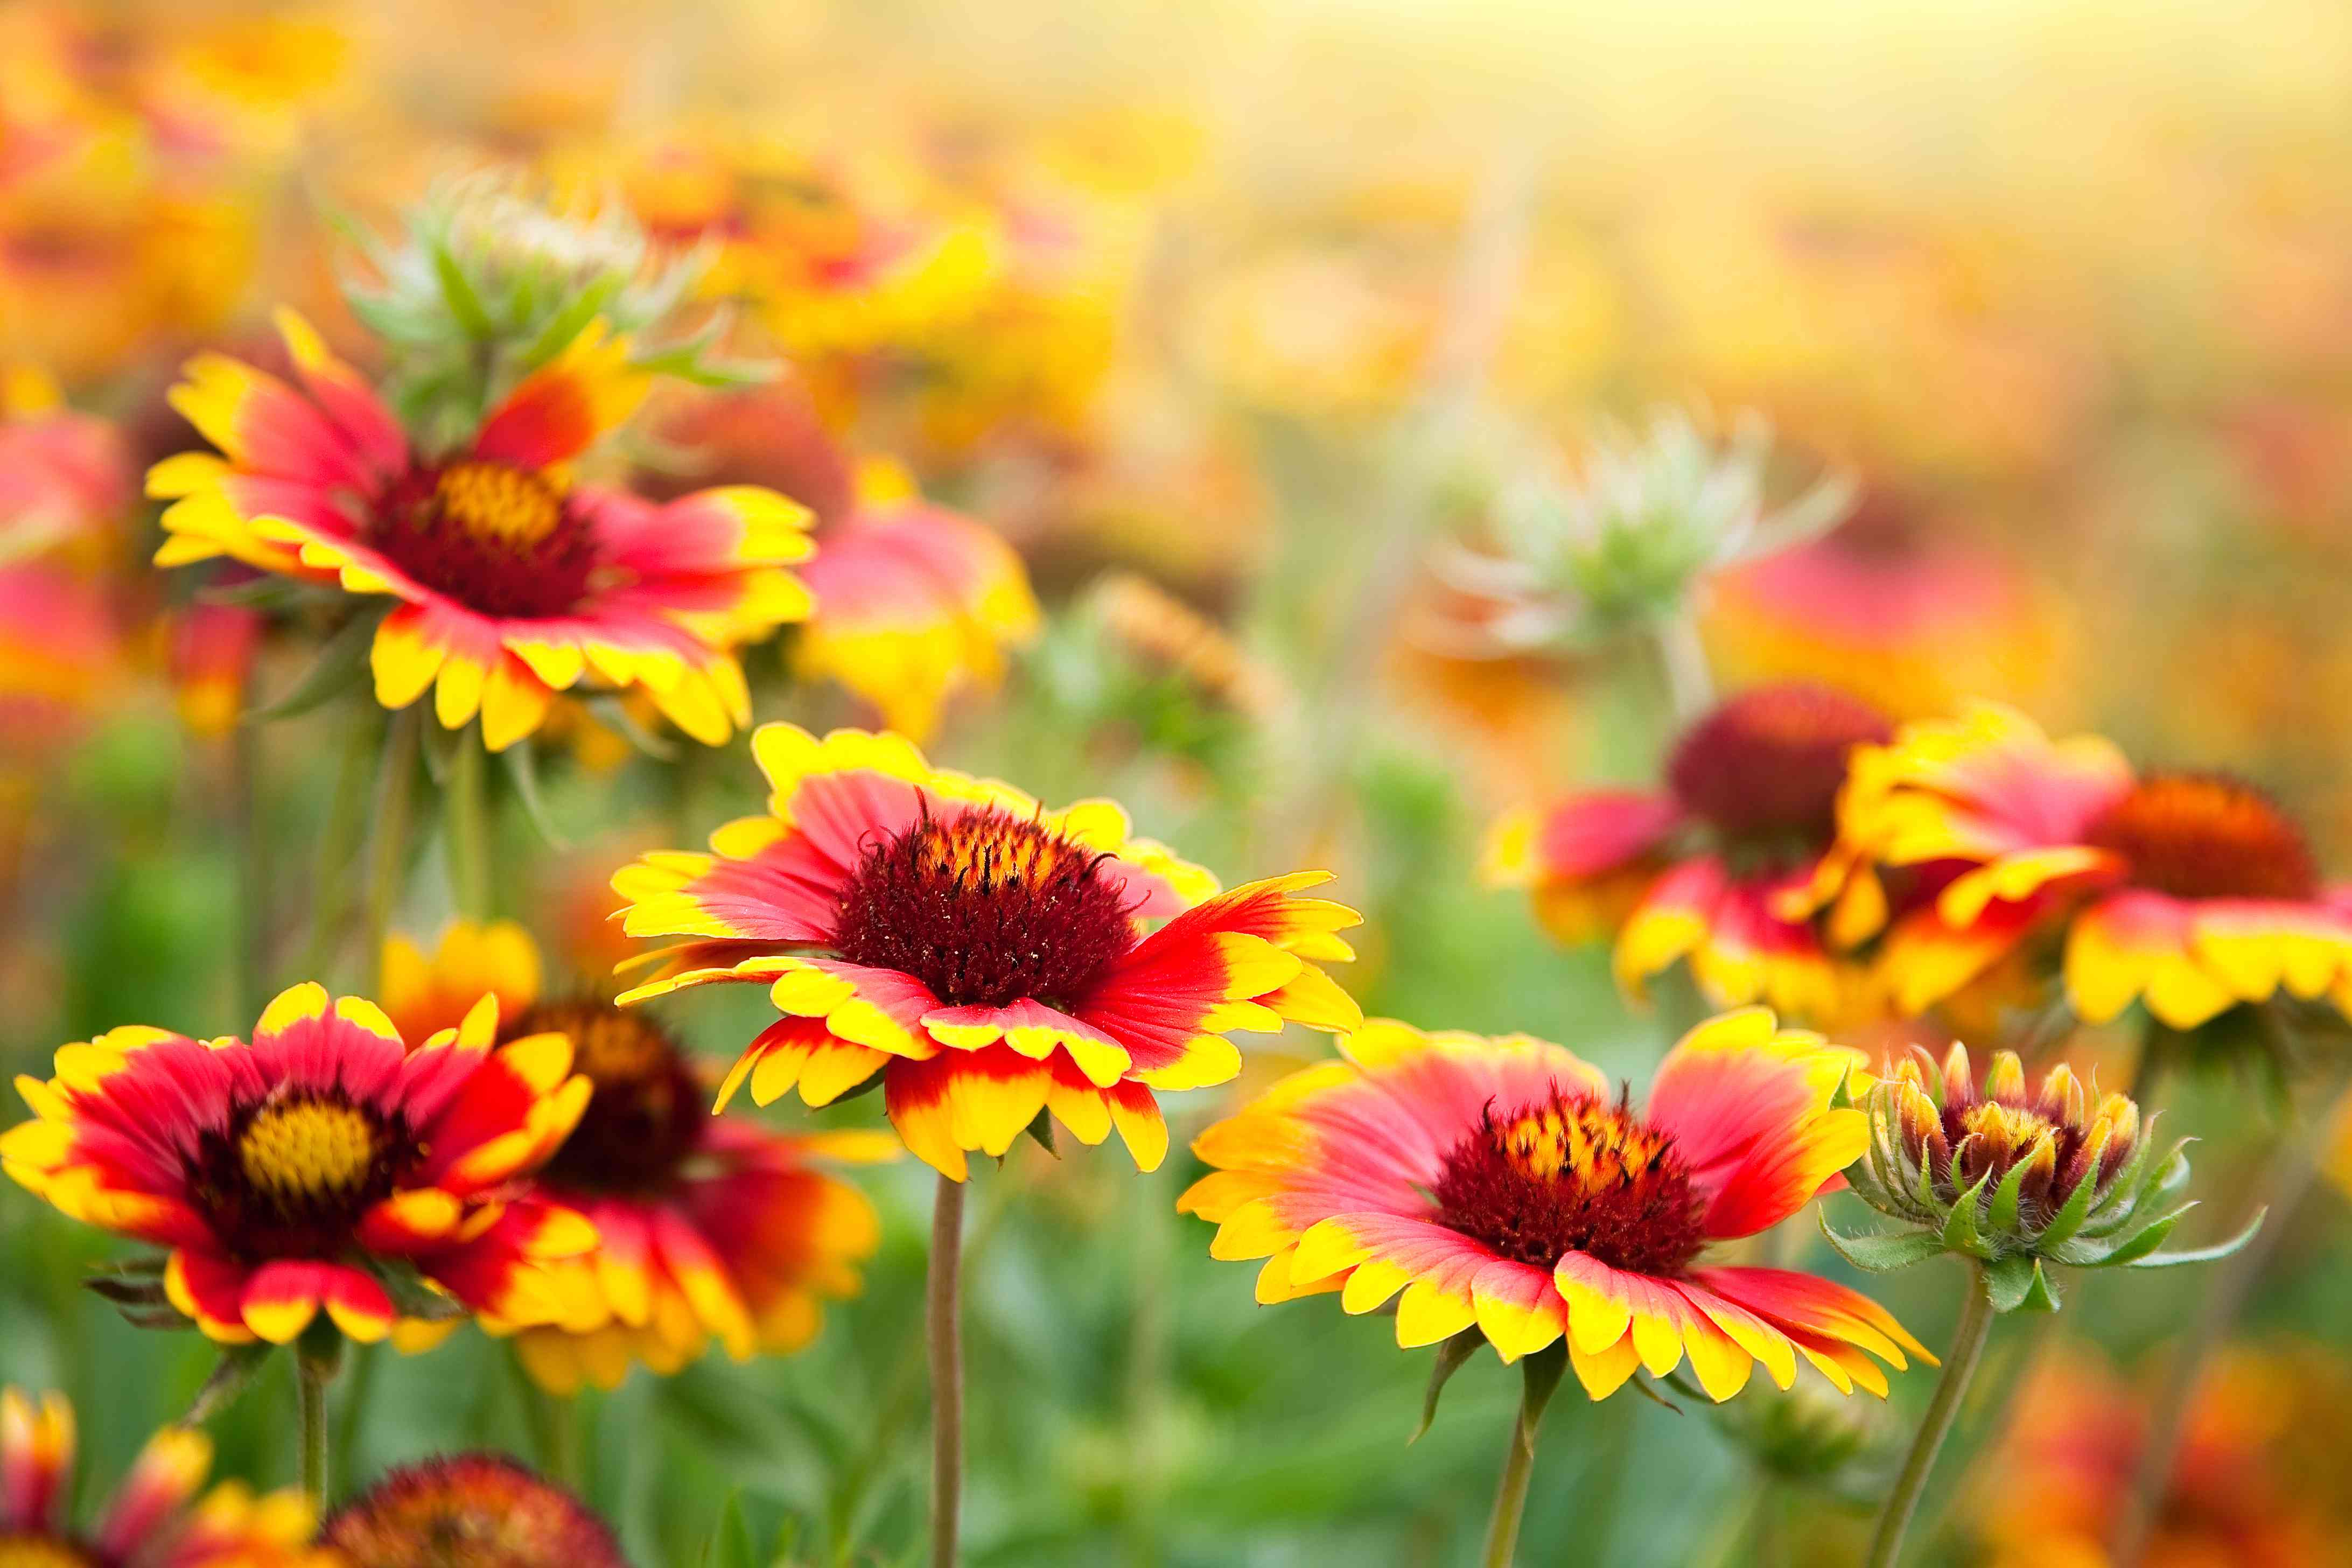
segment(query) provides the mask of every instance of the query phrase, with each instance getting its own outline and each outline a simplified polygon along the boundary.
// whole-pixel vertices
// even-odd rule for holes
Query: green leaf
[[[2142,1268],[2164,1268],[2215,1261],[2231,1256],[2250,1243],[2264,1222],[2268,1212],[2266,1208],[2258,1211],[2240,1232],[2224,1241],[2206,1247],[2171,1252],[2155,1252],[2147,1256],[2117,1260],[2117,1266]]]
[[[532,741],[527,737],[511,745],[501,754],[518,799],[535,831],[549,847],[562,853],[570,847],[569,842],[554,826],[539,789],[536,766],[536,753]]]
[[[381,612],[364,612],[355,615],[323,644],[310,668],[286,694],[245,714],[244,722],[259,723],[302,715],[360,688],[369,677],[371,650]]]
[[[1944,1238],[1936,1232],[1916,1230],[1887,1234],[1868,1233],[1849,1237],[1831,1228],[1824,1215],[1819,1219],[1820,1229],[1841,1257],[1855,1267],[1870,1273],[1889,1272],[1916,1265],[1948,1250]]]
[[[266,1342],[223,1347],[218,1361],[180,1421],[188,1426],[199,1424],[222,1412],[242,1396],[278,1347]]]
[[[765,1568],[754,1546],[741,1504],[740,1488],[730,1489],[715,1531],[700,1559],[706,1568]]]
[[[1432,1426],[1444,1388],[1449,1380],[1486,1342],[1480,1331],[1473,1327],[1455,1333],[1439,1345],[1425,1392],[1420,1421],[1408,1438],[1408,1446],[1418,1441]]]

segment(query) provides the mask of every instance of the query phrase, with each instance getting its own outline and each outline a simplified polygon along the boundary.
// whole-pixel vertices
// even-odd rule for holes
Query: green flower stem
[[[1715,689],[1711,669],[1693,611],[1687,605],[1656,624],[1654,634],[1673,718],[1677,729],[1696,720],[1713,706]]]
[[[1538,1430],[1566,1360],[1565,1346],[1557,1344],[1522,1363],[1523,1399],[1511,1425],[1508,1443],[1481,1561],[1482,1568],[1512,1568],[1531,1477]]]
[[[1959,1322],[1944,1363],[1942,1376],[1893,1489],[1881,1512],[1866,1561],[1866,1568],[1895,1568],[1911,1517],[1919,1502],[1936,1458],[1957,1416],[1963,1397],[1980,1360],[1994,1314],[1980,1268],[1971,1263]]]
[[[937,1183],[927,1293],[927,1335],[932,1405],[931,1568],[956,1568],[963,1455],[963,1377],[961,1361],[960,1292],[965,1184],[942,1175]]]
[[[237,1018],[246,1024],[257,1017],[268,1000],[269,883],[266,837],[261,830],[259,803],[259,726],[241,721],[233,726],[227,738],[224,805],[236,868],[238,915],[236,984]]]
[[[577,1491],[584,1482],[584,1453],[578,1399],[551,1394],[534,1380],[510,1344],[508,1358],[520,1397],[520,1410],[539,1467],[549,1478]]]
[[[478,730],[459,736],[445,796],[445,832],[448,870],[455,906],[460,917],[480,922],[490,918],[493,894],[487,784],[487,752]]]
[[[340,943],[351,905],[348,875],[366,823],[369,795],[363,782],[381,748],[378,734],[381,726],[373,710],[352,723],[344,747],[313,867],[314,900],[310,937],[303,952],[299,973],[308,978],[323,978]]]
[[[2268,1208],[2270,1221],[2219,1266],[2150,1415],[2147,1439],[2136,1461],[2131,1489],[2116,1529],[2111,1560],[2119,1568],[2135,1568],[2144,1552],[2173,1471],[2195,1393],[2211,1352],[2227,1336],[2289,1232],[2294,1214],[2315,1180],[2352,1084],[2331,1095],[2327,1108],[2313,1117],[2300,1133],[2282,1143],[2263,1181],[2264,1193],[2257,1206]]]
[[[402,890],[416,769],[420,754],[425,705],[421,701],[390,717],[379,769],[370,843],[369,879],[365,908],[365,968],[371,978],[371,994],[382,991],[383,952],[394,910]]]
[[[335,1371],[332,1361],[298,1350],[296,1356],[299,1447],[298,1473],[299,1486],[316,1510],[324,1511],[329,1488],[329,1434],[326,1391]]]

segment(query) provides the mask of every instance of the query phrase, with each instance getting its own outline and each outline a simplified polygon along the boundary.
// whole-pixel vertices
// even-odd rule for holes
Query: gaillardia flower
[[[328,1520],[320,1539],[348,1568],[629,1568],[609,1527],[570,1492],[506,1457],[479,1453],[444,1457],[395,1468]]]
[[[1830,1102],[1860,1058],[1811,1034],[1780,1029],[1768,1009],[1727,1013],[1692,1030],[1663,1061],[1643,1110],[1566,1048],[1522,1036],[1490,1038],[1376,1020],[1341,1042],[1342,1058],[1297,1072],[1196,1140],[1193,1152],[1215,1169],[1184,1194],[1179,1207],[1219,1224],[1213,1257],[1266,1259],[1256,1289],[1263,1303],[1337,1290],[1348,1313],[1368,1313],[1396,1298],[1396,1340],[1407,1349],[1476,1329],[1507,1363],[1566,1340],[1571,1365],[1593,1399],[1615,1393],[1638,1366],[1664,1378],[1687,1357],[1706,1394],[1721,1402],[1744,1388],[1758,1361],[1787,1389],[1801,1355],[1843,1392],[1887,1390],[1873,1354],[1901,1369],[1907,1352],[1934,1360],[1884,1309],[1839,1284],[1792,1270],[1705,1264],[1710,1244],[1753,1235],[1797,1213],[1864,1149],[1865,1120]]]
[[[1132,831],[1120,807],[1097,799],[1053,812],[1009,784],[932,768],[904,737],[842,729],[821,740],[790,724],[770,724],[755,733],[752,750],[771,784],[770,815],[731,822],[712,836],[713,854],[654,853],[614,876],[630,935],[690,938],[662,954],[663,974],[621,997],[624,1003],[713,981],[762,982],[783,1016],[751,1044],[720,1089],[721,1107],[745,1083],[762,1105],[796,1087],[806,1104],[823,1106],[880,1074],[887,1114],[911,1151],[948,1176],[964,1178],[969,1150],[1001,1155],[1045,1110],[1086,1144],[1100,1143],[1116,1126],[1141,1169],[1158,1167],[1167,1138],[1154,1092],[1224,1083],[1240,1070],[1230,1030],[1278,1031],[1286,1019],[1332,1031],[1355,1026],[1360,1013],[1317,963],[1353,956],[1337,933],[1360,919],[1341,904],[1295,896],[1326,874],[1299,872],[1218,893],[1213,877]]]
[[[1847,1173],[1853,1190],[1871,1206],[1916,1228],[1894,1234],[1850,1237],[1826,1232],[1839,1251],[1860,1268],[1887,1272],[1950,1251],[1984,1265],[1986,1294],[1996,1310],[2055,1310],[2058,1300],[2043,1266],[2150,1268],[2208,1260],[2235,1250],[2262,1221],[2231,1242],[2191,1254],[2155,1251],[2194,1202],[2177,1202],[2189,1174],[2184,1139],[2158,1155],[2152,1141],[2156,1115],[2144,1120],[2133,1100],[2113,1092],[2092,1102],[2080,1079],[2063,1063],[2053,1068],[2031,1095],[2021,1061],[2014,1052],[1995,1052],[1981,1086],[1975,1080],[1968,1050],[1956,1042],[1940,1068],[1917,1050],[1861,1097],[1872,1130],[1867,1151]]]
[[[0,1391],[0,1563],[9,1568],[331,1568],[332,1557],[310,1546],[315,1517],[306,1499],[291,1489],[257,1498],[240,1483],[227,1481],[197,1499],[212,1458],[212,1442],[200,1431],[173,1426],[153,1435],[88,1534],[74,1531],[68,1515],[76,1436],[72,1410],[61,1394],[48,1394],[37,1404],[15,1387]]]
[[[548,1159],[582,1116],[592,1085],[571,1072],[572,1042],[550,1031],[494,1047],[495,1001],[411,1050],[376,1005],[305,983],[280,994],[261,1015],[250,1044],[229,1037],[202,1042],[160,1029],[129,1026],[58,1051],[54,1079],[16,1080],[37,1118],[0,1135],[0,1167],[70,1217],[168,1248],[160,1283],[168,1303],[219,1343],[292,1342],[320,1312],[352,1340],[381,1341],[415,1297],[446,1296],[467,1310],[526,1323],[563,1315],[546,1261],[586,1253],[595,1239],[580,1217],[515,1196],[512,1184]]]
[[[657,506],[625,492],[571,483],[566,466],[636,405],[647,380],[595,326],[515,387],[457,452],[418,453],[386,404],[299,318],[282,311],[278,321],[305,391],[217,353],[194,358],[171,401],[225,456],[191,452],[166,459],[149,473],[150,494],[173,498],[156,562],[166,566],[226,554],[268,570],[399,601],[375,632],[372,657],[379,701],[404,709],[431,689],[441,724],[460,729],[480,714],[485,744],[500,751],[537,729],[556,692],[579,685],[643,689],[681,731],[715,745],[749,721],[749,698],[733,649],[808,613],[809,598],[786,566],[809,553],[803,510],[772,492],[743,486],[702,490]]]
[[[1761,1003],[1819,1022],[1861,1006],[1861,971],[1832,952],[1838,938],[1883,920],[1875,881],[1844,876],[1845,862],[1833,858],[1836,801],[1851,750],[1891,734],[1889,721],[1868,705],[1830,687],[1783,683],[1738,693],[1694,724],[1675,746],[1661,792],[1595,791],[1503,818],[1492,831],[1484,866],[1490,882],[1532,888],[1539,916],[1563,941],[1579,942],[1616,930],[1615,969],[1629,992],[1684,959],[1706,997],[1720,1006]]]
[[[1898,1005],[1915,1013],[1949,995],[2033,937],[2063,933],[2064,986],[2075,1015],[2095,1025],[2115,1019],[2138,1000],[2164,1025],[2189,1030],[2242,1004],[2267,1002],[2281,991],[2352,1009],[2352,915],[2325,898],[2316,864],[2301,829],[2258,789],[2222,773],[2137,773],[2112,744],[2094,735],[2054,742],[2021,713],[1982,702],[1955,721],[1907,724],[1890,744],[1858,750],[1841,812],[1841,834],[1849,851],[1887,868],[1913,868],[1937,889],[1887,931],[1881,963]]]
[[[430,962],[403,939],[387,944],[386,1008],[405,1027],[464,1016],[484,994],[500,997],[501,1040],[553,1032],[573,1042],[575,1068],[595,1086],[584,1114],[533,1179],[546,1201],[588,1217],[599,1237],[595,1255],[557,1265],[568,1310],[559,1324],[519,1328],[485,1318],[492,1332],[514,1331],[522,1363],[543,1386],[569,1395],[587,1382],[615,1387],[637,1361],[667,1375],[701,1354],[714,1336],[736,1358],[799,1349],[818,1332],[824,1299],[853,1296],[862,1286],[857,1266],[878,1246],[878,1219],[862,1193],[817,1169],[817,1161],[890,1158],[897,1147],[887,1134],[850,1131],[791,1137],[744,1120],[709,1114],[709,1088],[675,1040],[651,1016],[590,996],[542,998],[537,952],[520,926],[453,924]]]

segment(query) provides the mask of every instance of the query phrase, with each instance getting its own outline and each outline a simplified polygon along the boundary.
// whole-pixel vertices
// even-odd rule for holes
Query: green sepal
[[[2198,1205],[2192,1200],[2161,1215],[2111,1247],[2099,1263],[2099,1267],[2122,1267],[2144,1258],[2157,1250],[2187,1212]]]
[[[1050,1155],[1059,1158],[1050,1111],[1042,1107],[1025,1128],[1024,1131]]]
[[[1523,1379],[1523,1401],[1519,1425],[1523,1439],[1532,1448],[1543,1413],[1564,1376],[1569,1365],[1568,1342],[1564,1336],[1543,1348],[1522,1357],[1519,1364]]]
[[[469,1315],[464,1305],[431,1284],[411,1265],[373,1259],[368,1266],[368,1272],[383,1288],[399,1318],[432,1322],[451,1321]]]
[[[2074,1237],[2082,1227],[2090,1213],[2098,1187],[2095,1172],[2087,1172],[2047,1226],[2032,1237],[2034,1248],[2043,1251]]]
[[[1994,1192],[1987,1218],[1987,1228],[1996,1237],[2011,1237],[2018,1234],[2022,1177],[2035,1152],[2030,1149],[2025,1156],[2013,1162]],[[2038,1150],[2042,1142],[2054,1142],[2053,1136],[2046,1131],[2034,1147]]]
[[[1450,1379],[1486,1342],[1483,1333],[1474,1327],[1454,1334],[1439,1345],[1425,1390],[1420,1420],[1407,1439],[1408,1446],[1417,1442],[1433,1425],[1444,1388]]]
[[[1991,1175],[1990,1171],[1959,1196],[1946,1219],[1941,1234],[1944,1249],[1980,1258],[1988,1255],[1979,1226],[1979,1206],[1984,1188]],[[1957,1164],[1960,1154],[1956,1149],[1954,1157]]]
[[[531,738],[526,736],[510,745],[500,754],[518,799],[535,832],[550,848],[562,853],[571,847],[566,837],[556,830],[539,787],[535,748]]]
[[[1891,1272],[1916,1265],[1948,1250],[1944,1238],[1933,1231],[1913,1230],[1889,1234],[1843,1235],[1831,1227],[1824,1215],[1818,1220],[1822,1233],[1842,1258],[1856,1268],[1871,1273]]]
[[[430,261],[442,296],[457,325],[467,338],[478,341],[490,339],[497,331],[474,286],[444,240],[437,237],[428,246]]]
[[[2265,1208],[2258,1211],[2240,1232],[2224,1241],[2206,1247],[2171,1252],[2154,1252],[2147,1256],[2119,1261],[2117,1266],[2141,1268],[2165,1268],[2215,1261],[2238,1252],[2252,1240],[2266,1219],[2267,1212]]]
[[[657,762],[675,762],[679,754],[678,747],[647,730],[615,694],[607,692],[590,696],[584,700],[585,705],[597,721],[618,732],[636,750]]]
[[[2004,1314],[2020,1310],[2054,1312],[2059,1303],[2040,1258],[2027,1252],[2004,1256],[1985,1267],[1984,1287],[1994,1311]]]

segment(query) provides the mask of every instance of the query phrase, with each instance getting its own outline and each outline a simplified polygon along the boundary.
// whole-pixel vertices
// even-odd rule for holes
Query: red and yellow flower
[[[239,1482],[226,1482],[197,1498],[212,1461],[212,1442],[200,1430],[166,1426],[152,1437],[87,1534],[74,1531],[68,1513],[76,1439],[73,1410],[54,1392],[36,1402],[13,1386],[0,1391],[0,1563],[14,1568],[332,1568],[336,1559],[310,1545],[315,1518],[308,1500],[292,1489],[257,1497]]]
[[[800,1349],[819,1331],[824,1300],[851,1297],[862,1287],[857,1267],[878,1246],[878,1219],[863,1194],[820,1170],[819,1162],[889,1159],[897,1148],[887,1133],[780,1134],[740,1118],[708,1115],[709,1087],[677,1041],[646,1014],[589,997],[549,999],[541,994],[539,957],[527,933],[510,922],[452,925],[430,962],[403,938],[386,944],[386,1008],[394,1018],[429,1023],[465,1016],[484,994],[499,998],[502,1039],[553,1032],[572,1041],[576,1067],[595,1087],[584,1114],[533,1179],[546,1201],[588,1217],[600,1238],[596,1255],[560,1265],[569,1310],[558,1324],[520,1327],[485,1319],[492,1332],[514,1332],[522,1364],[541,1385],[568,1395],[588,1382],[614,1388],[636,1362],[667,1375],[701,1354],[714,1338],[736,1359]]]
[[[720,1106],[744,1085],[764,1105],[796,1087],[806,1104],[825,1105],[879,1074],[890,1121],[917,1156],[960,1181],[971,1150],[1000,1156],[1045,1111],[1090,1146],[1117,1128],[1141,1169],[1157,1168],[1168,1141],[1155,1092],[1228,1082],[1242,1064],[1231,1030],[1277,1031],[1286,1019],[1329,1031],[1354,1027],[1360,1013],[1317,963],[1353,956],[1337,932],[1359,922],[1352,910],[1297,894],[1327,875],[1299,872],[1221,892],[1208,871],[1132,833],[1124,810],[1099,799],[1053,811],[1009,784],[933,768],[904,737],[842,729],[822,739],[781,723],[756,733],[752,750],[772,786],[768,815],[730,823],[712,836],[712,854],[650,854],[614,877],[631,935],[688,938],[660,954],[659,976],[621,997],[623,1002],[722,981],[765,983],[782,1017],[751,1043],[720,1089]]]
[[[496,1046],[497,1004],[486,998],[462,1023],[411,1047],[376,1005],[305,983],[280,994],[262,1014],[250,1044],[228,1037],[202,1042],[153,1027],[126,1026],[57,1052],[54,1079],[16,1080],[37,1117],[0,1136],[0,1168],[70,1217],[169,1249],[161,1281],[169,1303],[219,1343],[291,1342],[321,1313],[346,1336],[366,1342],[386,1338],[400,1312],[386,1287],[414,1274],[466,1310],[516,1322],[556,1321],[568,1310],[550,1261],[584,1255],[596,1239],[582,1218],[521,1194],[515,1184],[547,1161],[580,1120],[592,1083],[572,1070],[572,1041],[550,1031]]]
[[[1797,1213],[1862,1152],[1868,1131],[1860,1112],[1830,1108],[1838,1083],[1857,1073],[1860,1055],[1778,1026],[1767,1009],[1729,1013],[1693,1029],[1662,1062],[1643,1110],[1566,1048],[1522,1036],[1490,1038],[1376,1020],[1341,1042],[1341,1058],[1297,1072],[1196,1140],[1193,1151],[1214,1169],[1183,1194],[1179,1207],[1219,1225],[1213,1257],[1265,1260],[1256,1284],[1260,1302],[1338,1291],[1346,1312],[1366,1314],[1395,1299],[1398,1344],[1416,1348],[1476,1329],[1508,1363],[1565,1340],[1572,1367],[1593,1399],[1614,1394],[1638,1367],[1664,1378],[1687,1359],[1703,1389],[1719,1402],[1740,1391],[1759,1361],[1780,1388],[1791,1386],[1801,1356],[1842,1391],[1887,1391],[1874,1356],[1899,1369],[1908,1354],[1934,1360],[1884,1309],[1843,1286],[1797,1271],[1702,1263],[1711,1244],[1753,1235]]]
[[[1914,1013],[1946,998],[2032,941],[2062,939],[2063,983],[2074,1014],[2092,1024],[2112,1021],[2137,1001],[2166,1026],[2192,1029],[2235,1006],[2288,994],[2352,1009],[2352,915],[2327,898],[2302,829],[2257,788],[2223,773],[2136,771],[2116,746],[2095,735],[2054,742],[2021,713],[1986,702],[1955,719],[1908,724],[1889,743],[1859,750],[1840,814],[1844,849],[1881,868],[1903,868],[1933,890],[1886,931],[1880,961],[1897,1005]]]
[[[1684,733],[1669,761],[1662,791],[1599,790],[1571,796],[1544,810],[1513,812],[1495,826],[1484,868],[1491,883],[1531,888],[1540,919],[1565,942],[1582,942],[1613,931],[1619,983],[1634,994],[1652,977],[1685,960],[1704,995],[1719,1006],[1764,1002],[1785,1013],[1823,1022],[1863,1011],[1870,996],[1860,968],[1836,955],[1838,939],[1880,921],[1875,881],[1843,875],[1848,862],[1833,856],[1836,803],[1849,752],[1857,745],[1887,738],[1892,727],[1875,709],[1832,688],[1794,683],[1753,688],[1726,701]]]
[[[569,1491],[502,1455],[481,1453],[444,1457],[394,1468],[328,1520],[321,1539],[346,1568],[424,1568],[425,1564],[478,1565],[482,1568],[626,1568],[626,1560],[608,1526]]]
[[[1039,611],[1020,557],[1002,537],[974,519],[925,501],[896,465],[868,463],[859,476],[856,505],[845,517],[824,529],[803,574],[815,606],[795,646],[795,663],[804,677],[835,679],[874,706],[887,727],[923,741],[936,730],[946,700],[961,686],[992,689],[1002,678],[1006,649],[1030,640],[1038,629]]]
[[[376,631],[372,657],[379,702],[403,709],[432,689],[440,723],[457,730],[480,716],[485,744],[500,751],[537,729],[557,692],[579,686],[643,689],[674,724],[716,745],[749,721],[749,696],[733,649],[808,613],[808,593],[786,567],[809,554],[803,510],[772,492],[746,486],[705,489],[657,506],[623,491],[572,483],[567,466],[639,403],[648,378],[626,365],[626,347],[593,324],[567,350],[514,387],[459,452],[420,454],[383,401],[297,316],[278,319],[304,390],[217,353],[194,358],[171,401],[224,455],[182,453],[150,471],[149,493],[172,499],[158,563],[178,564],[225,554],[275,572],[399,601]]]

